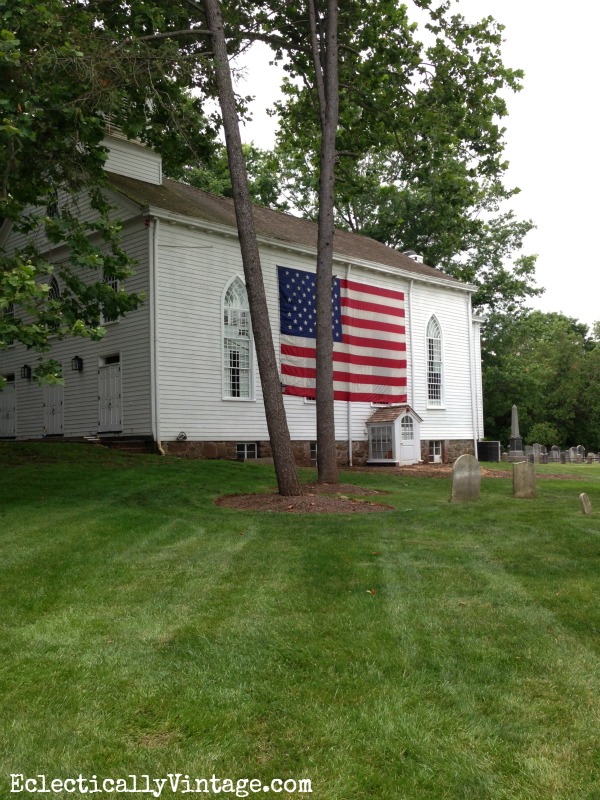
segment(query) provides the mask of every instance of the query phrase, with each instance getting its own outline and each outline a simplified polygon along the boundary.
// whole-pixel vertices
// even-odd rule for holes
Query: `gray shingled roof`
[[[407,412],[414,414],[421,422],[422,418],[407,405],[403,405],[401,406],[390,406],[383,408],[379,408],[365,421],[368,423],[378,423],[393,422],[400,416]]]
[[[235,228],[236,224],[232,199],[211,194],[185,184],[165,178],[162,185],[155,185],[113,173],[109,173],[108,178],[115,189],[144,208],[150,206],[205,221]],[[460,281],[436,269],[417,262],[400,252],[370,238],[336,229],[334,241],[334,251],[337,257],[349,257],[384,265],[426,277],[431,277],[460,286]],[[317,250],[317,224],[285,213],[275,211],[259,206],[253,206],[257,235],[285,243],[302,245]]]

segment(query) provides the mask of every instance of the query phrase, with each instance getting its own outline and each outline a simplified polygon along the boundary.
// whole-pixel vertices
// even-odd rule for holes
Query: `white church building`
[[[145,292],[146,303],[125,317],[106,324],[106,335],[100,342],[72,338],[54,342],[51,356],[63,364],[64,386],[39,386],[30,376],[38,356],[17,342],[0,351],[0,373],[8,383],[0,395],[0,438],[7,440],[95,438],[147,442],[159,452],[205,458],[257,458],[271,455],[255,355],[232,201],[162,177],[160,156],[139,144],[111,134],[107,139],[112,200],[123,223],[122,245],[136,261],[135,274],[124,283],[128,291]],[[394,464],[452,460],[464,453],[474,453],[483,433],[479,319],[472,314],[471,298],[475,288],[369,238],[337,230],[334,241],[334,305],[339,312],[334,327],[335,420],[340,464]],[[280,378],[290,432],[298,462],[308,464],[315,458],[314,341],[310,292],[316,267],[317,224],[256,206],[255,219],[275,349],[280,359]],[[0,246],[9,250],[23,246],[23,239],[6,221],[0,231]],[[65,248],[48,246],[52,261],[58,264],[69,256]],[[297,298],[308,295],[294,320]],[[60,279],[54,278],[51,291],[61,293]],[[79,214],[92,214],[82,199]]]

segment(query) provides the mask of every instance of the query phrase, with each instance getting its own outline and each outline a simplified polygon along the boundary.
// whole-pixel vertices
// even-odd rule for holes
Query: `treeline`
[[[513,403],[518,406],[520,431],[526,443],[539,442],[548,446],[556,445],[563,447],[583,444],[587,451],[599,452],[600,445],[600,323],[595,323],[591,330],[586,324],[559,313],[545,313],[538,311],[524,311],[515,317],[507,315],[492,315],[484,328],[483,351],[483,380],[485,427],[486,438],[499,440],[508,445],[510,434],[511,408]]]

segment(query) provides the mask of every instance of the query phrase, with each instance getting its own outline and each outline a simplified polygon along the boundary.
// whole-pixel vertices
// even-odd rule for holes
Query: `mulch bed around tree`
[[[379,512],[393,510],[392,506],[359,498],[355,495],[373,496],[386,493],[349,484],[325,485],[315,484],[303,487],[304,495],[297,497],[283,497],[278,494],[229,495],[218,498],[215,502],[219,506],[241,510],[257,510],[296,513],[358,513]]]
[[[256,510],[295,513],[357,513],[380,512],[393,510],[392,506],[370,500],[360,499],[360,495],[372,497],[386,493],[350,484],[324,485],[312,484],[303,487],[304,494],[299,497],[283,497],[275,493],[270,494],[228,495],[218,498],[215,502],[218,506],[240,510]],[[452,464],[421,464],[401,467],[362,467],[352,468],[353,472],[365,472],[390,473],[396,475],[412,475],[420,477],[449,478],[452,472]],[[481,467],[482,478],[505,479],[512,479],[512,470],[495,470]],[[572,475],[538,474],[537,478],[553,480],[572,480],[577,478]]]

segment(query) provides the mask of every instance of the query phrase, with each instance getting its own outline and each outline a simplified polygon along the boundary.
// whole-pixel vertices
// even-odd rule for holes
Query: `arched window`
[[[54,301],[59,300],[61,295],[58,281],[55,276],[52,276],[49,287],[48,298],[49,301]],[[49,313],[52,315],[48,322],[48,328],[53,331],[57,331],[60,326],[60,321],[58,313],[55,309],[48,309]]]
[[[427,392],[428,406],[434,407],[443,405],[443,382],[442,359],[442,338],[440,326],[436,318],[432,316],[427,327]]]
[[[14,310],[14,304],[11,302],[7,304],[4,312],[4,316],[8,324],[13,320],[15,315]],[[7,347],[14,344],[14,339],[7,339],[5,343]]]
[[[49,300],[55,300],[60,299],[60,290],[58,282],[55,276],[51,278],[48,296]]]
[[[252,367],[252,338],[248,300],[245,285],[239,278],[235,278],[228,287],[224,296],[222,313],[223,327],[223,397],[229,398],[251,399],[252,395],[251,377]]]

